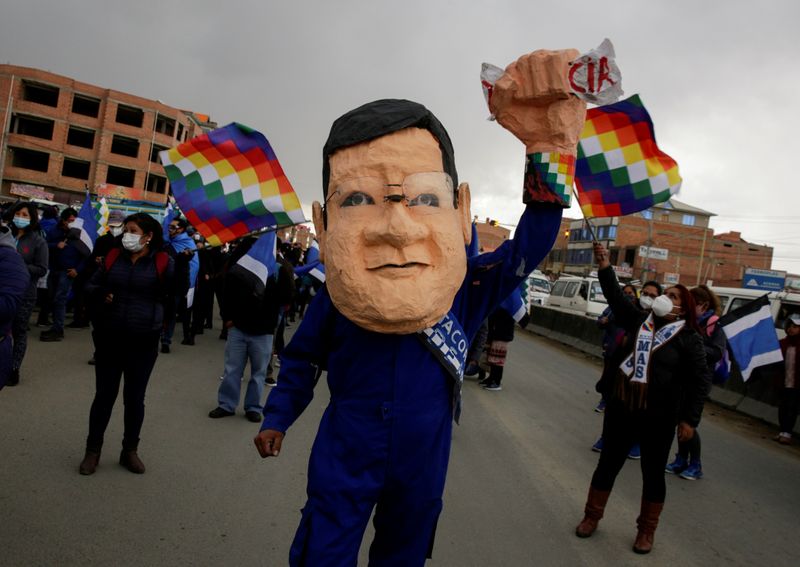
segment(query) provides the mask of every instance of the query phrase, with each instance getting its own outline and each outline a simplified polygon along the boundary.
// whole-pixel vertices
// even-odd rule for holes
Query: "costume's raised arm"
[[[489,107],[499,123],[513,134],[525,145],[526,161],[523,198],[526,208],[517,226],[513,240],[507,241],[495,251],[476,260],[480,266],[498,265],[494,280],[483,282],[492,287],[492,301],[502,301],[533,271],[551,249],[559,231],[563,208],[569,206],[575,167],[576,148],[585,117],[586,104],[571,93],[568,79],[569,63],[579,55],[576,50],[547,51],[539,50],[523,56],[509,66],[493,86]]]
[[[307,309],[303,319],[292,339],[281,354],[281,365],[278,384],[270,393],[263,411],[264,417],[261,430],[271,429],[284,433],[302,413],[311,401],[319,370],[324,364],[324,357],[327,350],[326,332],[332,327],[329,323],[335,312],[327,292],[323,291],[316,296]]]

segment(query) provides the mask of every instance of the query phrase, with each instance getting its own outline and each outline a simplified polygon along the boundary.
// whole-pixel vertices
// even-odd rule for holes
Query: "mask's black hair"
[[[454,187],[454,206],[457,206],[457,196],[458,180],[452,144],[448,134],[444,127],[434,115],[423,105],[408,100],[396,99],[384,99],[365,104],[341,116],[333,124],[323,150],[323,164],[322,179],[324,200],[327,200],[330,171],[329,157],[337,150],[367,141],[411,127],[421,128],[430,131],[437,140],[441,149],[443,170],[452,178]]]

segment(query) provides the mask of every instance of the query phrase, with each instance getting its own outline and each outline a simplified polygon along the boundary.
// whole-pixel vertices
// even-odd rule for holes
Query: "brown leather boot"
[[[584,513],[584,518],[576,528],[575,532],[578,537],[585,538],[590,537],[597,528],[599,521],[603,516],[605,507],[611,492],[598,490],[590,486]]]
[[[652,550],[654,539],[654,534],[657,527],[660,515],[663,508],[664,503],[656,503],[647,501],[643,499],[641,502],[641,509],[639,517],[637,519],[638,531],[636,539],[633,547],[633,551],[638,554],[647,554]]]
[[[100,453],[101,452],[87,449],[84,457],[79,467],[79,473],[82,475],[90,475],[94,473],[99,463]]]
[[[139,457],[136,449],[123,449],[120,455],[119,463],[130,471],[136,474],[143,474],[145,471],[145,466]]]

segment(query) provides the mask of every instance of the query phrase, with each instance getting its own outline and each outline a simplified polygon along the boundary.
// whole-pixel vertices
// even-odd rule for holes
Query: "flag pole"
[[[581,206],[581,212],[584,218],[584,221],[590,232],[593,242],[599,242],[599,241],[596,235],[596,232],[591,222],[589,217],[587,217],[583,211]],[[574,184],[571,188],[572,193],[578,203],[580,208],[580,204]]]

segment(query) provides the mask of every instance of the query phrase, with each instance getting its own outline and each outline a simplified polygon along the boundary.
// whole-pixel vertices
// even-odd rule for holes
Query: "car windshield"
[[[533,277],[529,280],[534,291],[546,293],[550,293],[550,284],[547,280],[540,278]]]

